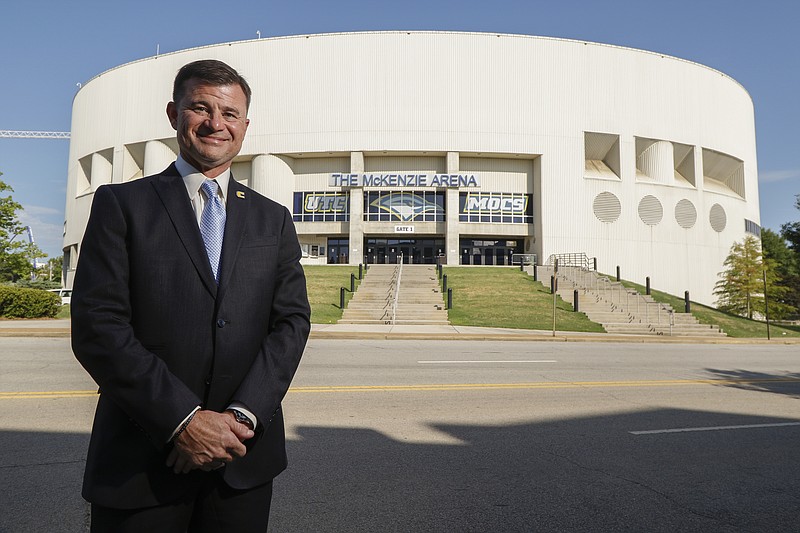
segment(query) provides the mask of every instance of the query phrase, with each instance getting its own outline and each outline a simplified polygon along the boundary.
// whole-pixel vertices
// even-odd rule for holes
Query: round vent
[[[609,192],[602,192],[595,197],[593,204],[593,210],[596,217],[602,222],[611,223],[615,222],[619,217],[621,213],[621,204],[618,198],[613,194]]]
[[[712,227],[715,231],[719,233],[724,230],[726,226],[727,220],[726,214],[724,209],[720,204],[715,204],[710,208],[710,213],[709,220]]]
[[[662,220],[663,214],[663,209],[662,205],[658,199],[651,195],[644,196],[639,204],[638,209],[639,217],[645,224],[653,226],[658,224]]]
[[[686,229],[692,228],[695,224],[697,219],[697,212],[692,202],[686,199],[682,199],[676,204],[675,211],[675,218],[680,226]]]

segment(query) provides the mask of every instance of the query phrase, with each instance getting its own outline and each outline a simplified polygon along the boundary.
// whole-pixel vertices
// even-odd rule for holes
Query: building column
[[[285,206],[291,212],[293,208],[294,173],[286,158],[269,154],[259,154],[252,159],[250,185],[255,191]]]
[[[357,265],[364,262],[364,208],[363,195],[364,191],[363,187],[351,187],[350,191],[349,252],[349,264],[353,265]],[[351,152],[350,173],[364,173],[364,159],[363,152]]]
[[[639,154],[636,161],[638,169],[652,179],[659,183],[666,184],[672,184],[674,180],[674,163],[673,146],[671,142],[665,141],[655,141],[640,154]]]
[[[112,162],[107,159],[101,152],[94,152],[91,157],[91,175],[90,177],[92,190],[96,190],[100,185],[111,183],[112,179]]]
[[[152,140],[145,143],[145,148],[143,169],[143,175],[148,176],[162,172],[166,168],[176,159],[176,153],[166,144],[158,140]]]
[[[446,191],[446,224],[445,243],[446,265],[458,265],[460,256],[459,209],[459,188],[448,188]],[[446,174],[458,174],[460,165],[458,152],[448,152],[446,158]]]

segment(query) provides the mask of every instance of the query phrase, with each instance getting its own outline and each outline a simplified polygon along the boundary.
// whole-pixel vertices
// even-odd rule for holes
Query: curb
[[[648,344],[652,343],[669,344],[714,344],[791,345],[800,344],[800,338],[784,338],[768,340],[761,338],[732,338],[728,337],[716,338],[683,336],[673,337],[658,335],[647,336],[639,335],[618,335],[598,333],[577,335],[561,332],[554,336],[545,334],[507,333],[442,333],[406,332],[402,333],[311,330],[309,338],[314,339],[343,340],[430,340],[453,341],[506,341],[529,342],[568,342],[629,343]],[[0,328],[0,338],[70,338],[70,328]]]

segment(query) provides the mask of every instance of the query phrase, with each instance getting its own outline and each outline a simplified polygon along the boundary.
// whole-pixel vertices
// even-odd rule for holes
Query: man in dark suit
[[[83,496],[92,503],[92,530],[122,532],[266,531],[274,477],[287,466],[281,403],[298,365],[311,326],[299,243],[287,209],[236,182],[229,173],[232,160],[239,153],[249,121],[250,86],[237,72],[223,62],[208,60],[187,64],[178,73],[167,112],[180,146],[180,158],[162,173],[128,183],[103,186],[96,191],[80,254],[72,299],[72,346],[77,358],[99,385],[100,393],[85,470]]]

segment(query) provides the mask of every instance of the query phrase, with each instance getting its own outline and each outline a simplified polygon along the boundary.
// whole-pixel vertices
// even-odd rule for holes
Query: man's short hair
[[[222,61],[214,60],[200,60],[184,65],[178,72],[174,81],[173,90],[173,102],[177,104],[184,95],[186,83],[192,79],[198,80],[210,85],[215,86],[234,85],[238,84],[242,89],[246,97],[246,103],[248,110],[250,104],[252,92],[248,83],[237,71]]]

